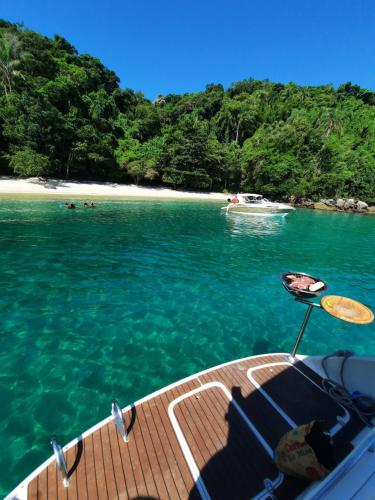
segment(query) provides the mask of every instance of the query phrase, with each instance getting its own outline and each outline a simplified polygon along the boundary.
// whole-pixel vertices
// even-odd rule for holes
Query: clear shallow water
[[[52,453],[48,442],[53,434],[64,444],[109,414],[111,399],[116,398],[124,405],[180,378],[222,362],[252,354],[290,350],[306,309],[284,291],[279,280],[279,273],[285,270],[300,270],[326,278],[331,293],[347,295],[366,303],[375,309],[375,217],[299,210],[284,219],[277,217],[262,218],[221,213],[220,204],[195,202],[99,202],[97,209],[65,210],[60,202],[0,201],[0,450],[0,496],[6,493]],[[333,319],[322,311],[314,311],[300,351],[311,354],[325,353],[344,348],[363,354],[375,354],[375,326],[354,326]]]

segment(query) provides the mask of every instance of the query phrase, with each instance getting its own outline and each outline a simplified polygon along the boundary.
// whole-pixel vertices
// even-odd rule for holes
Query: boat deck
[[[292,365],[286,355],[265,355],[234,362],[206,371],[167,388],[141,401],[126,411],[125,418],[129,433],[129,442],[125,443],[121,438],[112,419],[108,419],[66,449],[65,455],[71,480],[69,488],[64,488],[53,459],[28,485],[28,498],[33,500],[50,499],[168,499],[197,499],[201,498],[224,499],[247,499],[259,496],[266,498],[271,491],[276,498],[293,498],[304,490],[308,484],[303,481],[283,476],[277,469],[273,459],[273,452],[281,436],[295,426],[316,419],[326,420],[334,439],[352,440],[364,426],[360,420],[335,402],[319,388],[320,377],[300,361]]]

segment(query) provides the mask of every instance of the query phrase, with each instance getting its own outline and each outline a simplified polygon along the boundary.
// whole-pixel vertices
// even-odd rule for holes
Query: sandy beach
[[[22,179],[10,177],[0,176],[0,198],[5,199],[29,198],[32,199],[79,199],[126,199],[133,198],[144,199],[148,198],[153,199],[188,199],[220,201],[225,201],[228,196],[222,193],[205,193],[189,191],[178,191],[162,187],[144,187],[106,182],[105,183],[93,182],[63,181],[65,180],[33,178]]]

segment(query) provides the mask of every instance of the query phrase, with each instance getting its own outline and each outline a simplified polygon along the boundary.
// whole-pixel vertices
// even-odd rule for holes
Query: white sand
[[[38,178],[18,179],[20,178],[4,177],[0,177],[0,198],[24,197],[43,198],[88,198],[88,197],[114,199],[119,198],[148,198],[181,199],[224,200],[226,200],[228,196],[222,193],[204,193],[184,191],[177,191],[166,188],[161,188],[141,187],[134,185],[128,185],[112,183],[81,182],[75,181],[68,181],[53,179],[46,180]]]

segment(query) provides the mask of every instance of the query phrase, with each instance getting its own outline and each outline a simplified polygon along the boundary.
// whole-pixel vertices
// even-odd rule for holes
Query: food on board
[[[289,282],[289,286],[298,290],[310,290],[309,286],[316,285],[317,282],[313,279],[307,276],[298,276],[291,274],[286,276],[286,277]],[[320,285],[318,289],[322,288],[320,287]]]

